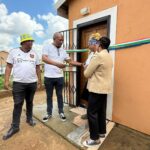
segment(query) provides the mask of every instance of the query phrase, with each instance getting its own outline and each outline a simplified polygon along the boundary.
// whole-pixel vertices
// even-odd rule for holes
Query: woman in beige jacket
[[[111,93],[112,89],[112,74],[113,62],[111,57],[107,50],[110,44],[110,39],[106,37],[102,37],[99,41],[100,43],[99,47],[94,55],[91,60],[89,65],[87,67],[84,72],[84,76],[89,79],[88,80],[87,88],[89,92],[88,105],[88,110],[87,110],[89,126],[90,135],[90,139],[86,141],[84,141],[84,145],[90,147],[88,146],[99,144],[100,142],[100,137],[104,137],[106,132],[106,110],[107,98],[107,94]]]

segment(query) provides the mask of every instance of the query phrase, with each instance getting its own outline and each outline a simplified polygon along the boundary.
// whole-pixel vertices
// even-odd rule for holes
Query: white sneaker
[[[105,134],[99,134],[100,139],[101,138],[105,138]]]
[[[47,116],[43,117],[42,122],[47,122],[48,120],[49,119],[53,116],[51,115],[45,115]]]
[[[94,140],[90,139],[83,142],[83,144],[84,146],[89,147],[93,147],[100,144],[101,143],[99,139],[98,140]]]
[[[64,113],[60,113],[59,116],[60,114],[60,118],[62,121],[66,121],[66,117],[65,117]]]

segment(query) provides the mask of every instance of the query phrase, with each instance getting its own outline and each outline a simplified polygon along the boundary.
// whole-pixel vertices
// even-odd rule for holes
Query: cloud
[[[54,0],[54,4],[55,3],[59,0]]]
[[[52,38],[55,31],[56,32],[68,29],[68,20],[61,17],[57,15],[53,15],[52,13],[49,13],[45,15],[42,15],[40,14],[36,16],[33,16],[36,18],[32,18],[29,14],[19,11],[21,12],[16,12],[8,13],[8,11],[5,5],[6,4],[0,3],[0,51],[3,50],[8,50],[13,48],[14,47],[19,47],[19,35],[23,33],[27,33],[32,34],[35,40],[34,47],[38,52],[39,55],[41,55],[41,52],[43,45],[47,44],[52,42]],[[55,1],[56,3],[56,0],[52,1],[54,2]]]
[[[4,4],[0,4],[0,16],[2,17],[6,15],[7,15],[8,12],[6,6]]]
[[[42,24],[36,22],[35,19],[31,18],[31,16],[30,15],[23,12],[14,12],[10,14],[8,14],[8,11],[5,5],[4,4],[0,4],[0,36],[0,48],[3,49],[12,45],[13,43],[12,41],[16,42],[17,36],[23,33],[27,33],[31,34],[35,33],[37,36],[42,37],[44,36],[44,26],[43,28]]]
[[[10,45],[13,44],[14,40],[13,36],[6,33],[1,34],[0,32],[1,36],[0,37],[0,50],[4,50],[8,51],[10,48],[9,44]]]
[[[11,14],[3,17],[0,19],[1,23],[0,24],[0,32],[2,33],[15,34],[28,33],[32,34],[35,31],[41,31],[43,30],[43,26],[41,24],[37,23],[36,22],[36,21],[32,19],[29,15],[23,12],[19,12],[17,13],[15,12]]]
[[[42,20],[46,21],[48,26],[46,30],[47,35],[51,36],[52,38],[52,36],[55,32],[62,31],[68,29],[68,20],[56,15],[51,14],[53,13],[49,13],[46,15],[38,15],[38,18]]]
[[[42,31],[38,31],[34,33],[39,37],[44,38],[45,37],[45,33]]]

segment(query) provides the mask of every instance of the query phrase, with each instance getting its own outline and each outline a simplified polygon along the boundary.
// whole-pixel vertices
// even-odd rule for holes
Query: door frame
[[[116,35],[117,17],[117,6],[114,6],[114,7],[104,10],[94,14],[92,14],[86,17],[73,21],[73,28],[78,28],[79,30],[84,27],[86,27],[90,25],[96,24],[104,21],[107,21],[108,29],[108,35],[111,40],[111,45],[114,45],[116,42]],[[112,120],[113,98],[113,91],[111,95],[110,93],[107,97],[107,119]],[[78,31],[77,29],[77,31],[74,35],[74,42],[77,46],[79,49],[80,43],[80,35]],[[79,84],[79,74],[77,69],[77,76],[73,78],[77,80],[75,80],[76,88]],[[115,65],[115,51],[110,51],[110,53],[112,57],[114,65]],[[76,102],[77,106],[79,102],[79,92],[77,87]],[[79,59],[77,53],[74,54],[74,59],[77,60]],[[114,67],[113,69],[112,77],[113,81],[113,88],[114,86]]]
[[[94,21],[90,21],[77,25],[77,48],[80,49],[81,49],[81,41],[82,43],[81,36],[82,38],[81,33],[86,27],[91,27],[95,25],[102,24],[100,23],[106,22],[107,30],[107,35],[109,38],[110,28],[110,16],[111,15],[107,16],[93,20]],[[80,101],[81,97],[80,96],[80,92],[81,88],[79,87],[81,87],[80,82],[81,78],[80,80],[80,73],[81,75],[80,70],[82,69],[78,68],[77,69],[77,84],[78,82],[77,87],[77,95],[76,102],[77,106],[81,104]],[[79,61],[80,63],[81,59],[81,53],[78,53],[77,56],[77,61]]]

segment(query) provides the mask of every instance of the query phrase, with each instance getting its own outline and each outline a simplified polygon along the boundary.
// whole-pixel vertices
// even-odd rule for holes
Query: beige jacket
[[[84,76],[89,79],[88,80],[87,88],[89,91],[90,92],[102,94],[108,94],[112,92],[112,73],[113,63],[112,59],[110,55],[107,51],[106,49],[105,49],[100,52],[95,53],[92,58],[89,65],[87,67],[84,72]]]

